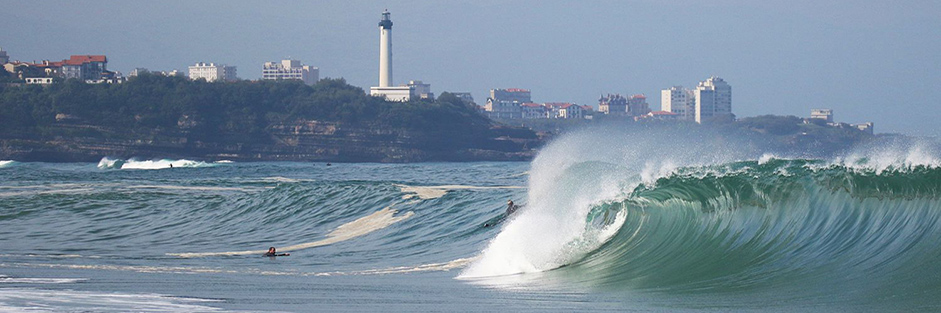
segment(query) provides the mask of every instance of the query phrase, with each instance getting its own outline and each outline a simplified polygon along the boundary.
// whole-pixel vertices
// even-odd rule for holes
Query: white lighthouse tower
[[[370,87],[370,95],[377,96],[382,96],[391,101],[409,101],[414,93],[414,87],[406,86],[394,87],[392,77],[392,22],[390,17],[391,13],[387,10],[385,10],[378,25],[380,32],[379,78],[379,83],[377,87]]]
[[[379,24],[380,32],[380,56],[379,79],[379,87],[392,87],[392,26],[393,24],[390,18],[390,12],[386,9],[382,14]]]

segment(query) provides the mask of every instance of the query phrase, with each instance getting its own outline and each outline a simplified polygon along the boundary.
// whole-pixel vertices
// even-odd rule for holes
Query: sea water
[[[830,311],[939,310],[941,286],[941,163],[935,146],[919,144],[872,149],[825,158],[746,152],[719,155],[692,151],[683,157],[654,149],[598,152],[576,136],[556,140],[532,162],[387,164],[263,163],[103,159],[99,164],[2,162],[0,173],[0,311],[187,312],[250,311],[607,311]],[[484,226],[501,220],[508,198],[523,206],[513,216],[493,226]],[[262,257],[271,245],[290,257]]]

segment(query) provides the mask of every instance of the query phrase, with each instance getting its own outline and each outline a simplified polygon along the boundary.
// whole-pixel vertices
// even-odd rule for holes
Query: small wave
[[[158,160],[143,160],[143,161],[132,159],[127,160],[117,159],[112,159],[105,157],[100,160],[98,164],[98,168],[103,169],[133,169],[148,170],[157,169],[180,168],[188,168],[211,167],[217,164],[183,159],[177,160],[164,159]]]
[[[28,284],[57,284],[74,283],[87,280],[86,278],[29,278],[11,277],[3,275],[0,275],[0,283]]]
[[[13,166],[16,162],[11,160],[0,160],[0,168],[4,168]]]
[[[202,305],[204,303],[216,302],[221,300],[194,298],[175,297],[157,294],[131,294],[111,293],[65,290],[47,290],[27,288],[2,288],[0,294],[0,311],[7,312],[73,312],[77,311],[102,312],[224,312],[218,308]]]
[[[230,160],[219,160],[214,162],[214,163],[223,164],[230,164],[235,163],[234,161]]]
[[[370,233],[411,217],[415,213],[410,211],[398,216],[394,216],[396,212],[390,206],[366,216],[340,226],[330,233],[326,235],[326,239],[307,243],[297,244],[279,248],[279,251],[286,252],[307,249],[331,244],[344,241]],[[186,258],[216,256],[257,255],[261,255],[267,252],[267,250],[248,250],[246,251],[218,252],[198,253],[168,253],[167,255]]]

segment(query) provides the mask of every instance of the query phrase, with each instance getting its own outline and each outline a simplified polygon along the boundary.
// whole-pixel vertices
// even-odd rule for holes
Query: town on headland
[[[597,104],[534,101],[530,90],[519,88],[493,88],[484,102],[478,104],[468,91],[433,93],[429,83],[411,79],[407,84],[395,85],[393,78],[391,12],[384,11],[379,21],[380,38],[378,84],[367,89],[348,84],[344,79],[321,78],[319,68],[292,59],[260,62],[261,78],[257,80],[239,80],[237,67],[215,62],[196,62],[185,71],[136,68],[126,74],[108,69],[107,55],[73,55],[61,61],[17,61],[0,47],[0,160],[60,162],[96,161],[104,157],[137,158],[191,158],[211,160],[365,162],[482,161],[521,161],[531,159],[549,140],[567,132],[594,127],[634,130],[657,129],[696,133],[709,128],[716,136],[747,137],[782,150],[819,155],[837,152],[876,137],[871,121],[853,124],[835,121],[833,109],[814,109],[805,117],[768,115],[739,118],[733,112],[731,84],[718,76],[707,77],[692,88],[665,85],[660,94],[660,110],[652,110],[646,95],[614,92],[600,95]]]

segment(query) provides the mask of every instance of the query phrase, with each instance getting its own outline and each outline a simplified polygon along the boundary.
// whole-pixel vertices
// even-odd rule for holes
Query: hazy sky
[[[266,1],[0,1],[0,46],[17,60],[62,60],[73,54],[106,54],[109,69],[126,73],[138,66],[156,70],[181,69],[200,61],[237,65],[240,78],[259,79],[263,62],[290,57],[320,68],[321,77],[340,77],[365,89],[378,83],[378,21],[383,8],[392,11],[394,81],[421,80],[432,84],[432,91],[469,91],[482,104],[490,88],[530,88],[536,102],[569,102],[596,105],[600,93],[646,94],[653,110],[660,107],[660,90],[677,84],[690,87],[714,74],[723,78],[733,86],[733,112],[740,117],[770,114],[808,116],[810,108],[833,108],[836,120],[847,122],[875,121],[876,131],[941,136],[941,1],[834,1],[804,0],[778,1],[479,1]]]

